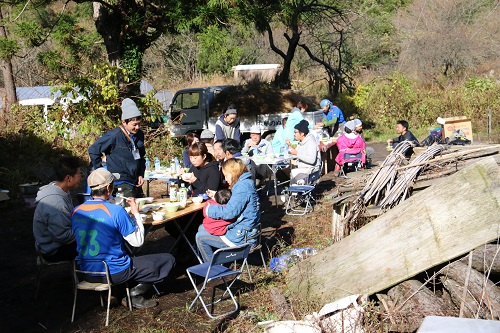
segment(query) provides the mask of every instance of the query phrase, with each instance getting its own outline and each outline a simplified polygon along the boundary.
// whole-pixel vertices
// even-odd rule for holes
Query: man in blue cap
[[[343,127],[345,123],[345,119],[342,110],[338,107],[334,105],[329,99],[324,99],[320,101],[320,106],[323,111],[323,117],[322,122],[317,123],[314,128],[316,129],[321,128],[329,132],[328,134],[333,137],[338,131],[343,132]]]

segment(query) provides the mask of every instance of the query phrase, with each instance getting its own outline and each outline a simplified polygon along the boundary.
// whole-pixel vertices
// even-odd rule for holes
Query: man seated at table
[[[69,191],[78,187],[82,178],[79,160],[75,157],[64,157],[59,160],[55,170],[56,180],[40,188],[37,194],[36,201],[37,205],[35,211],[33,219],[33,230],[36,251],[41,254],[44,259],[50,262],[73,260],[77,254],[76,249],[75,235],[71,226],[71,215],[74,208],[72,201],[71,195]]]
[[[414,147],[418,147],[419,145],[418,139],[414,136],[412,132],[408,130],[409,126],[408,122],[404,120],[398,120],[396,124],[396,130],[399,136],[395,138],[387,140],[387,144],[393,148],[394,148],[400,143],[404,141],[408,141]],[[406,158],[409,159],[413,153],[413,148],[409,148],[411,149],[406,150],[405,155]]]
[[[317,142],[314,135],[309,132],[309,123],[305,120],[301,120],[294,128],[294,138],[299,142],[296,148],[293,147],[289,139],[287,139],[286,143],[289,148],[289,153],[297,157],[297,168],[291,169],[290,184],[305,184],[309,174],[319,170],[321,163],[321,157]]]
[[[222,148],[224,152],[225,158],[224,160],[227,160],[231,158],[236,158],[244,161],[246,165],[249,172],[251,173],[252,179],[256,185],[259,181],[257,181],[257,177],[256,170],[257,167],[254,161],[249,158],[248,156],[244,156],[241,152],[241,146],[239,142],[233,139],[228,139],[223,142]]]
[[[272,146],[270,142],[262,138],[261,131],[260,127],[257,125],[253,125],[250,130],[250,139],[245,140],[244,146],[241,151],[243,154],[247,153],[251,157],[257,155],[266,155],[273,154],[273,150]],[[267,165],[263,164],[261,165],[256,165],[255,170],[256,182],[257,186],[261,181],[266,179],[270,177],[272,173],[270,169]]]
[[[144,241],[144,228],[139,214],[138,205],[134,198],[127,199],[133,217],[131,218],[122,206],[109,203],[108,201],[114,189],[114,181],[119,178],[119,174],[113,174],[103,168],[98,168],[89,175],[88,184],[91,189],[92,199],[75,208],[72,217],[72,227],[76,237],[78,254],[77,259],[98,260],[104,260],[108,265],[112,284],[120,284],[128,281],[138,283],[130,292],[132,299],[132,305],[137,308],[149,308],[157,305],[156,301],[144,299],[141,295],[150,290],[153,284],[167,277],[175,263],[174,257],[167,253],[162,253],[131,257],[125,250],[125,242],[134,247],[141,247]],[[81,269],[89,271],[97,271],[102,270],[102,264],[91,262],[83,262]],[[122,304],[126,305],[125,298]]]

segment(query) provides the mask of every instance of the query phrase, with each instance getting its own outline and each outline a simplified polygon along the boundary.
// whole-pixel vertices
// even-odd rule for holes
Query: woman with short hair
[[[204,194],[208,190],[216,191],[219,189],[220,179],[220,172],[218,167],[218,163],[214,160],[213,156],[209,153],[205,144],[201,142],[196,142],[190,146],[188,152],[190,161],[192,165],[188,172],[192,173],[191,177],[182,177],[183,180],[191,184],[192,190],[192,195],[196,196],[200,194]]]
[[[258,195],[250,173],[247,169],[245,164],[242,160],[232,158],[225,161],[222,165],[222,170],[225,178],[233,194],[226,205],[217,206],[212,205],[207,208],[207,215],[214,219],[222,219],[227,220],[236,219],[236,221],[228,225],[226,233],[222,236],[214,236],[207,232],[203,225],[200,226],[196,235],[196,242],[199,250],[204,262],[210,261],[213,255],[215,249],[240,245],[249,242],[252,246],[256,245],[257,240],[256,236],[259,230],[258,225],[260,221],[260,204]]]

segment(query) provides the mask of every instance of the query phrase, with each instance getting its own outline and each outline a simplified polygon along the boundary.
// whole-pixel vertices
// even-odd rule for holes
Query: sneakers
[[[147,300],[144,297],[140,296],[131,297],[131,299],[133,308],[141,309],[145,309],[150,308],[157,306],[158,303],[154,300],[151,299]],[[128,308],[127,300],[127,296],[122,299],[122,305]]]

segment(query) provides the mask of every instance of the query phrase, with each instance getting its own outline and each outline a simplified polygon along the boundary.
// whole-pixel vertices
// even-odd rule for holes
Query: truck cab
[[[190,132],[200,132],[204,129],[208,129],[210,109],[211,105],[216,97],[226,86],[211,86],[213,87],[197,88],[188,88],[177,91],[174,96],[170,108],[170,119],[176,123],[171,129],[172,135],[178,137]]]

